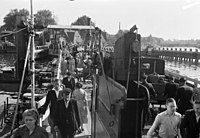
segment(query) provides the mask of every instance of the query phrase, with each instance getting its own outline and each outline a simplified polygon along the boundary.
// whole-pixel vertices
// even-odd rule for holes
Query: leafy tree
[[[16,20],[17,16],[25,16],[27,18],[29,15],[29,11],[25,9],[20,9],[22,10],[13,9],[15,10],[12,10],[5,16],[3,20],[4,24],[2,27],[2,30],[7,30],[11,31],[15,29],[16,27]]]
[[[41,24],[46,26],[49,25],[56,25],[57,24],[55,20],[51,11],[47,10],[42,10],[38,11],[34,16],[35,16],[35,24]]]
[[[90,25],[90,22],[91,18],[87,17],[89,16],[84,15],[83,16],[78,18],[75,22],[72,23],[72,25],[84,25],[82,26],[86,25],[84,26],[89,25]],[[83,39],[87,36],[85,35],[88,35],[88,31],[86,30],[80,30],[80,34]],[[95,22],[94,24],[91,20],[91,26],[95,26]]]
[[[28,19],[29,15],[30,15],[28,10],[24,9],[18,10],[19,9],[14,9],[12,10],[5,16],[3,20],[4,24],[1,28],[3,30],[9,30],[11,31],[15,29],[16,27],[16,21],[17,16],[25,16],[26,19]],[[38,11],[35,15],[35,24],[46,25],[44,26],[51,25],[57,24],[51,12],[52,11],[46,10],[42,10]]]
[[[35,17],[34,21],[37,27],[37,25],[42,25],[46,26],[51,25],[55,25],[58,23],[55,21],[55,17],[54,19],[52,12],[49,10],[41,10],[37,12],[34,16]],[[49,39],[50,34],[49,30],[45,30],[44,33],[45,40],[49,41],[50,37]],[[41,42],[43,41],[41,37],[39,41]]]

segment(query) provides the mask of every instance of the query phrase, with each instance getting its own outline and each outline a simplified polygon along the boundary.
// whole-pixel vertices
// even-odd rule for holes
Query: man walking
[[[39,114],[45,114],[46,111],[48,106],[50,106],[50,114],[48,120],[49,124],[51,128],[51,133],[53,134],[53,138],[56,138],[56,132],[54,130],[54,126],[55,114],[54,109],[55,111],[56,104],[58,99],[61,99],[60,91],[59,86],[59,79],[57,79],[54,81],[54,85],[53,89],[49,90],[47,94],[45,103],[38,109]]]
[[[200,119],[199,121],[200,115],[200,100],[195,100],[193,104],[193,109],[190,109],[186,111],[181,123],[181,127],[182,133],[181,133],[183,138],[199,138],[200,130]]]
[[[186,80],[183,76],[180,80],[180,86],[177,91],[177,104],[178,108],[177,111],[178,112],[183,115],[184,114],[186,110],[191,109],[192,109],[193,103],[192,104],[193,98],[193,88],[187,85],[186,82]]]
[[[153,124],[149,130],[147,134],[147,138],[152,138],[153,134],[158,127],[159,129],[158,134],[158,138],[177,138],[178,135],[178,138],[182,138],[180,132],[181,114],[177,112],[176,111],[176,103],[174,99],[172,98],[170,98],[166,100],[166,104],[167,110],[162,112],[157,115],[155,119]]]

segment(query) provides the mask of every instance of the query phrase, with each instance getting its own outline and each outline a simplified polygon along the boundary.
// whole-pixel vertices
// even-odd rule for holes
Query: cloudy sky
[[[122,30],[129,29],[135,24],[138,26],[140,34],[145,37],[150,35],[157,37],[161,37],[165,39],[200,39],[200,0],[76,0],[72,1],[68,0],[33,0],[33,9],[35,14],[38,10],[42,10],[46,9],[52,11],[56,17],[58,24],[64,25],[68,25],[75,21],[79,17],[86,15],[90,17],[93,22],[99,27],[107,32],[111,34],[116,34],[119,28],[119,23]],[[0,24],[3,25],[3,18],[9,13],[11,9],[20,9],[24,8],[30,10],[30,0],[1,0],[0,9]]]

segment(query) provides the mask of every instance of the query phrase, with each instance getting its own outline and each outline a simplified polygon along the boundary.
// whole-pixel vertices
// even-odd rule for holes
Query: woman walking
[[[86,94],[85,90],[82,89],[82,84],[79,82],[76,83],[76,88],[74,92],[73,91],[73,96],[72,96],[77,102],[78,107],[79,111],[80,118],[81,124],[80,123],[82,131],[84,131],[83,126],[83,124],[88,122],[87,115],[87,107]]]
[[[26,124],[22,125],[18,128],[16,130],[12,136],[10,137],[13,138],[49,138],[47,131],[43,128],[38,125],[39,118],[39,114],[38,114],[37,110],[32,108],[33,109],[28,109],[24,111],[23,115],[23,119],[25,123]]]

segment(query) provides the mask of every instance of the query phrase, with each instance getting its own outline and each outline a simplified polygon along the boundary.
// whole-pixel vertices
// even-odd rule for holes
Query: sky
[[[169,39],[173,40],[176,39],[181,40],[200,39],[200,0],[72,0],[74,1],[66,0],[32,0],[33,8],[33,14],[40,10],[44,10],[46,9],[52,11],[52,12],[56,18],[56,21],[61,25],[69,25],[74,22],[80,17],[84,15],[90,17],[92,21],[96,24],[96,26],[110,34],[115,34],[118,32],[119,28],[123,30],[129,30],[132,26],[136,24],[138,28],[138,33],[140,33],[142,37],[146,37],[150,35],[162,38],[166,40]],[[19,10],[24,8],[30,11],[30,6],[31,0],[1,0],[0,7],[0,25],[4,24],[3,23],[3,18],[9,13],[11,9],[17,9]]]

